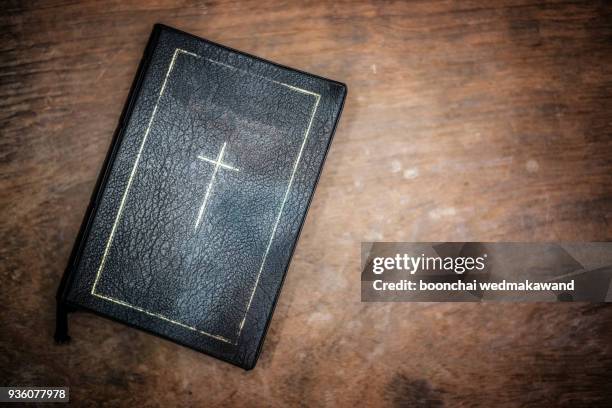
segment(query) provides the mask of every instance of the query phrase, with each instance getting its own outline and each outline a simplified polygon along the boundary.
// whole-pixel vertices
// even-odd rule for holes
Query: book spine
[[[56,296],[56,326],[54,338],[57,343],[64,343],[70,340],[68,333],[68,314],[77,310],[74,306],[67,304],[66,297],[73,278],[72,273],[79,260],[90,229],[91,224],[107,182],[109,173],[122,140],[126,123],[131,116],[134,104],[139,93],[145,73],[149,65],[152,52],[158,40],[160,29],[160,25],[155,25],[146,47],[142,58],[139,64],[136,75],[131,87],[117,127],[113,136],[110,149],[105,159],[88,206],[71,252],[67,265],[60,282]]]

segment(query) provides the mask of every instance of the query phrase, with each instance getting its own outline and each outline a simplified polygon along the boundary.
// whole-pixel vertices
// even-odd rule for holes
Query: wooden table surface
[[[458,1],[236,2],[128,2],[16,1],[2,1],[0,17],[0,280],[0,361],[1,385],[70,385],[72,401],[93,405],[101,403],[159,406],[395,405],[400,406],[594,406],[612,403],[612,308],[594,304],[462,304],[440,303],[366,304],[360,302],[360,242],[372,240],[407,241],[591,241],[612,239],[612,4],[607,2]],[[172,343],[89,314],[71,317],[72,344],[53,345],[54,295],[152,25],[158,21],[247,52],[349,84],[349,96],[256,370],[247,372]]]

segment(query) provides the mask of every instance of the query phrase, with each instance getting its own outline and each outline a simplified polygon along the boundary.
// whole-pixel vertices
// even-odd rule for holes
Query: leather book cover
[[[159,24],[155,26],[149,42],[58,292],[58,316],[56,340],[67,340],[67,311],[86,310],[134,326],[247,369],[254,367],[345,99],[346,85],[259,59]]]

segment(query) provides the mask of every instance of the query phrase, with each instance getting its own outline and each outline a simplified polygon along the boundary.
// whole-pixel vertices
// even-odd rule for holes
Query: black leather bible
[[[68,341],[67,313],[79,310],[90,311],[147,331],[247,369],[254,367],[345,99],[346,85],[279,65],[219,45],[162,25],[155,25],[58,292],[57,342]]]

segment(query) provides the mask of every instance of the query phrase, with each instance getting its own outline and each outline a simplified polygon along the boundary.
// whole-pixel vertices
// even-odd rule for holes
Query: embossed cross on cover
[[[162,25],[155,25],[110,151],[58,292],[58,319],[56,340],[67,340],[66,312],[83,308],[159,335],[248,369],[254,367],[291,257],[343,105],[347,89],[343,84],[280,66],[198,38]]]

